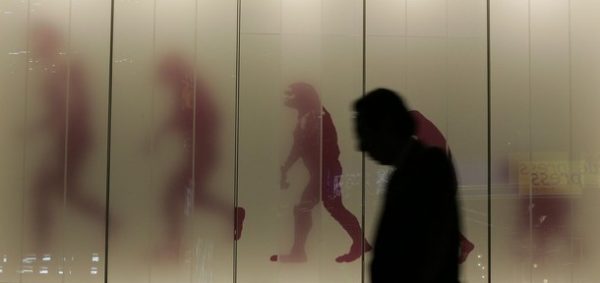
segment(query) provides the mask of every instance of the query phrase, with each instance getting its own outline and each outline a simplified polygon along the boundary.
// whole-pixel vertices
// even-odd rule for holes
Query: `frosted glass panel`
[[[112,268],[108,279],[113,282],[231,282],[233,265],[234,214],[235,90],[236,30],[236,1],[151,1],[141,2],[117,1],[114,34],[113,102],[112,107],[111,212],[117,217],[109,239],[109,264]]]
[[[110,0],[0,0],[0,252],[0,282],[249,282],[368,282],[372,243],[390,168],[381,167],[359,153],[352,123],[352,102],[371,89],[385,86],[404,95],[419,126],[417,137],[427,144],[444,148],[454,161],[458,176],[462,221],[461,282],[598,282],[600,257],[599,190],[600,135],[595,126],[600,102],[600,26],[597,19],[600,3],[587,0],[493,0],[488,2],[476,0]]]
[[[0,92],[2,99],[2,152],[2,203],[1,207],[3,233],[0,239],[0,281],[7,282],[104,282],[105,219],[107,104],[110,5],[102,1],[89,1],[85,3],[73,3],[69,1],[5,1],[1,4],[2,36],[2,67]],[[93,26],[84,32],[78,26]]]
[[[164,219],[159,210],[159,184],[165,184],[153,179],[153,160],[149,154],[151,127],[154,123],[152,108],[154,96],[152,78],[155,68],[153,64],[153,41],[154,31],[153,6],[150,1],[134,3],[127,1],[115,2],[115,8],[122,16],[115,15],[114,21],[113,72],[111,119],[110,210],[113,215],[118,215],[121,228],[109,230],[109,252],[108,259],[110,271],[107,280],[118,282],[149,282],[150,264],[153,259],[151,252],[159,231],[151,231],[153,219],[160,220]],[[129,21],[129,17],[135,17],[136,21]]]
[[[487,144],[486,112],[487,102],[485,6],[477,1],[380,1],[372,1],[367,4],[366,72],[367,76],[366,86],[368,90],[380,87],[390,88],[402,94],[411,109],[417,124],[417,137],[427,145],[441,147],[451,155],[457,170],[462,220],[462,233],[461,250],[465,259],[461,266],[463,282],[487,282],[488,239],[487,226]],[[373,239],[390,168],[382,167],[367,159],[366,168],[366,223],[367,235]],[[399,227],[410,234],[410,227]],[[368,271],[365,275],[368,281]]]
[[[587,1],[533,1],[493,1],[492,12],[492,107],[492,216],[492,244],[493,280],[499,282],[596,282],[597,277],[598,250],[594,240],[598,230],[596,222],[589,218],[597,213],[597,141],[593,123],[597,110],[597,82],[589,74],[596,72],[598,55],[590,51],[598,47],[597,26],[588,12],[598,8],[598,4]]]
[[[2,137],[0,141],[0,200],[0,223],[4,230],[0,239],[0,257],[1,265],[0,281],[11,282],[18,282],[20,278],[21,261],[22,255],[21,247],[24,243],[23,238],[23,230],[25,226],[23,219],[23,204],[25,200],[26,183],[24,177],[24,159],[27,139],[21,134],[26,124],[26,115],[24,111],[26,104],[28,61],[27,3],[2,1],[0,5],[0,33],[3,39],[0,45],[0,110],[0,133]]]
[[[350,102],[361,95],[362,57],[361,15],[362,7],[360,1],[246,1],[242,3],[241,17],[242,27],[241,40],[239,178],[239,202],[247,211],[244,234],[237,246],[237,282],[361,282],[362,233],[361,213],[361,154],[356,151],[353,136]],[[276,25],[262,30],[246,28],[243,23],[276,22]],[[261,6],[263,13],[255,13]]]

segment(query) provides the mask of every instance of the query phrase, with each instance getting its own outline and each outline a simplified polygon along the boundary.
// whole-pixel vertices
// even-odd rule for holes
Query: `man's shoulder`
[[[412,163],[413,167],[419,167],[423,165],[428,167],[432,165],[432,163],[443,163],[448,161],[448,157],[445,151],[437,147],[428,146],[419,141],[415,141],[416,143],[411,153],[412,156],[409,159],[409,163]]]
[[[410,175],[414,178],[419,180],[423,183],[434,182],[439,182],[438,177],[446,176],[453,171],[453,167],[450,158],[445,151],[439,148],[423,146],[419,150],[415,151],[410,167]]]

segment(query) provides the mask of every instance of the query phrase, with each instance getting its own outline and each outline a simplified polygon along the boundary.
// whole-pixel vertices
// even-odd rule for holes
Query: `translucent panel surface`
[[[115,227],[110,234],[109,280],[116,282],[231,282],[233,272],[234,209],[235,95],[236,29],[236,1],[146,1],[142,2],[116,1],[115,9],[120,12],[115,14],[112,122],[111,197],[111,214],[115,215]]]
[[[0,239],[1,248],[0,281],[9,282],[103,282],[105,241],[106,142],[108,110],[107,100],[109,48],[110,4],[102,1],[89,1],[85,3],[74,3],[70,1],[4,1],[1,8],[2,38],[2,134],[2,224],[6,231]],[[84,31],[79,26],[92,26]]]
[[[362,3],[358,1],[246,1],[242,3],[241,17],[242,29],[241,37],[240,110],[239,203],[246,208],[247,215],[243,239],[238,242],[237,257],[238,282],[360,282],[362,263],[361,259],[362,229],[361,154],[355,150],[350,103],[361,95],[362,59]]]
[[[533,1],[493,1],[492,12],[492,128],[492,225],[493,231],[492,244],[493,280],[500,282],[593,282],[599,277],[592,265],[597,264],[597,250],[590,240],[597,232],[597,226],[589,217],[594,214],[597,199],[596,140],[592,122],[596,103],[597,82],[589,76],[597,66],[597,53],[590,51],[597,47],[598,39],[593,30],[597,29],[589,12],[598,8],[597,4],[587,1]]]
[[[599,4],[589,0],[145,0],[5,0],[0,7],[0,282],[146,283],[151,282],[369,282],[370,256],[390,169],[379,165],[358,151],[351,104],[366,91],[385,86],[402,94],[418,124],[417,137],[428,145],[443,148],[453,160],[458,176],[461,217],[461,282],[598,282],[600,255],[598,240],[600,134],[596,130],[599,102],[600,45]],[[398,223],[404,234],[412,231]]]

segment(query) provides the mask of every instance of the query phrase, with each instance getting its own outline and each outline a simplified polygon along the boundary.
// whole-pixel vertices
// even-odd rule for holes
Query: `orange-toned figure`
[[[448,156],[451,157],[451,153],[446,141],[444,137],[437,127],[429,120],[418,111],[409,111],[415,121],[416,127],[416,135],[418,139],[428,146],[440,148],[447,152]],[[464,235],[460,234],[460,246],[459,263],[463,263],[467,258],[469,254],[474,248],[474,244],[467,239]]]
[[[294,83],[288,89],[285,105],[294,109],[298,112],[297,124],[294,133],[294,143],[287,159],[281,169],[281,189],[289,188],[286,178],[287,172],[295,162],[301,159],[308,171],[310,179],[302,195],[300,202],[294,209],[294,243],[289,254],[273,255],[270,261],[287,262],[303,262],[307,259],[305,245],[312,223],[311,211],[322,200],[324,206],[331,215],[342,227],[353,241],[348,253],[335,258],[337,262],[351,262],[361,257],[363,253],[372,249],[368,242],[362,237],[362,230],[357,219],[342,203],[342,189],[340,185],[340,179],[342,175],[342,167],[339,159],[340,151],[338,145],[336,129],[329,113],[321,104],[318,93],[312,86],[306,83]],[[363,249],[363,239],[365,244]]]
[[[35,174],[33,188],[36,221],[35,222],[36,243],[39,252],[46,252],[51,237],[50,228],[53,223],[53,213],[52,204],[57,198],[65,201],[99,223],[105,223],[105,208],[100,202],[92,197],[82,193],[81,172],[93,146],[92,129],[90,113],[90,103],[81,66],[74,62],[69,62],[65,55],[60,54],[62,42],[61,35],[56,29],[47,24],[39,24],[32,30],[32,40],[33,54],[45,71],[42,82],[42,89],[45,118],[35,127],[35,132],[46,131],[49,135],[48,143],[52,145],[51,150]]]
[[[229,220],[232,215],[231,206],[213,195],[206,188],[208,179],[213,172],[217,159],[217,152],[218,142],[217,138],[218,128],[217,111],[211,92],[203,81],[198,79],[194,82],[193,76],[194,72],[193,67],[178,55],[167,55],[160,63],[159,70],[161,79],[170,89],[170,94],[174,100],[173,108],[167,121],[157,132],[157,139],[168,133],[177,135],[183,142],[184,152],[178,168],[170,178],[165,189],[165,210],[167,230],[166,252],[173,254],[178,250],[181,237],[183,216],[189,208],[189,204],[193,201],[194,205],[216,212]],[[235,210],[237,222],[234,226],[234,239],[238,240],[241,236],[245,214],[245,209],[236,206]]]

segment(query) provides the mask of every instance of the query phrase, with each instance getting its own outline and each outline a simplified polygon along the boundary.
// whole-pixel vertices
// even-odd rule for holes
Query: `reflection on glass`
[[[270,261],[287,262],[304,262],[307,258],[305,247],[307,238],[312,226],[312,209],[322,200],[325,208],[330,214],[342,227],[351,239],[352,243],[348,252],[336,258],[337,262],[351,262],[361,257],[363,251],[368,252],[372,249],[368,242],[364,240],[365,246],[363,250],[362,245],[362,230],[357,219],[342,203],[342,191],[341,184],[342,168],[339,158],[340,153],[335,126],[331,115],[321,103],[318,92],[309,84],[301,82],[292,84],[286,92],[285,105],[297,111],[297,118],[291,150],[285,162],[281,168],[281,188],[286,190],[289,186],[286,175],[288,171],[298,160],[302,160],[309,174],[309,180],[299,202],[294,208],[294,242],[289,254],[273,255]]]
[[[206,186],[216,165],[218,148],[218,110],[213,100],[213,94],[206,83],[200,78],[194,79],[194,68],[180,56],[174,53],[165,56],[161,61],[159,67],[159,74],[162,81],[170,90],[168,94],[172,96],[172,108],[167,119],[156,132],[154,141],[157,142],[169,134],[176,136],[182,144],[183,150],[179,164],[168,180],[164,190],[164,210],[166,229],[165,239],[159,252],[163,255],[177,257],[180,249],[183,226],[183,216],[191,214],[195,206],[204,208],[221,216],[225,221],[230,222],[231,211],[228,203],[210,193]],[[235,225],[233,239],[238,240],[241,236],[246,211],[241,207],[236,207],[238,225]]]

